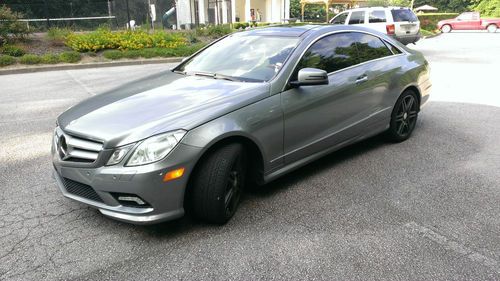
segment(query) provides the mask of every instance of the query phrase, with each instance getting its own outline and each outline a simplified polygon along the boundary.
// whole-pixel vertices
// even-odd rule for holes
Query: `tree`
[[[477,0],[470,6],[474,9],[472,10],[478,11],[480,12],[482,16],[493,17],[500,17],[500,0]]]
[[[307,21],[324,21],[326,17],[326,10],[324,6],[325,5],[317,4],[309,4],[305,6],[304,13],[304,20]],[[302,15],[301,14],[301,7],[300,0],[290,0],[290,17],[293,18],[301,19]]]
[[[469,10],[469,6],[471,5],[474,0],[436,0],[432,1],[426,0],[414,0],[414,8],[420,6],[428,4],[437,8],[438,8],[438,12],[461,12]],[[395,6],[410,7],[411,3],[411,0],[371,0],[368,2],[369,6]],[[499,1],[497,0],[489,0],[492,1]]]
[[[11,9],[4,5],[0,6],[0,46],[8,42],[12,39],[16,39],[23,38],[29,34],[29,32],[25,24],[16,20],[21,17],[21,15],[12,11]]]

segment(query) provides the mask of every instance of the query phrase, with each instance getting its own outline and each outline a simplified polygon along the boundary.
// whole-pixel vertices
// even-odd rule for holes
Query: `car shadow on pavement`
[[[364,140],[358,143],[353,144],[331,153],[281,177],[263,186],[247,189],[247,195],[263,198],[272,196],[288,188],[293,185],[317,174],[319,174],[323,171],[331,169],[345,161],[351,160],[372,150],[391,144],[383,133]]]
[[[268,184],[259,187],[247,188],[243,196],[241,204],[244,205],[246,201],[256,198],[257,200],[274,196],[289,189],[290,187],[299,182],[304,181],[323,171],[331,169],[345,161],[351,160],[372,150],[378,149],[387,145],[392,145],[386,139],[383,133],[333,152],[294,171]],[[142,227],[138,227],[138,231],[143,231],[145,235],[150,235],[160,238],[173,238],[179,235],[185,235],[189,232],[198,231],[202,229],[206,231],[225,231],[222,229],[230,228],[232,223],[234,223],[235,218],[223,227],[199,222],[188,214],[177,220],[165,222],[160,224]]]

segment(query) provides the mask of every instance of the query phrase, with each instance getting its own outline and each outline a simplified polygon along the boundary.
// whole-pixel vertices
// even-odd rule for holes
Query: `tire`
[[[448,33],[452,31],[452,29],[450,25],[446,24],[447,25],[443,25],[441,28],[441,32],[446,33]]]
[[[493,33],[495,33],[497,31],[498,27],[494,24],[491,24],[487,26],[487,28],[488,32]]]
[[[191,209],[195,217],[206,222],[219,224],[223,224],[230,220],[236,211],[238,206],[245,183],[246,167],[246,155],[242,144],[238,143],[231,143],[220,147],[202,159],[196,170],[192,183],[191,191]]]
[[[395,142],[401,142],[407,140],[411,135],[415,127],[418,117],[419,105],[417,95],[414,91],[410,90],[406,90],[399,98],[396,103],[394,107],[393,111],[391,115],[390,126],[387,132],[387,135],[390,141]]]

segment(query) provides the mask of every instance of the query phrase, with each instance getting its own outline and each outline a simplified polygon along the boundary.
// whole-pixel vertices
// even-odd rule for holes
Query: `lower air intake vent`
[[[91,186],[74,181],[66,178],[62,178],[62,179],[64,186],[68,193],[94,201],[103,203],[102,199],[100,197],[96,192]]]

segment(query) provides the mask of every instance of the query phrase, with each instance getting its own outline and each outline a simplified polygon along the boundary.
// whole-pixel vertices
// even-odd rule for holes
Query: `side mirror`
[[[290,85],[294,87],[304,86],[321,85],[328,85],[329,81],[327,72],[323,70],[314,68],[302,68],[304,69],[300,69],[298,73],[298,77],[297,81],[292,81],[291,80]]]

